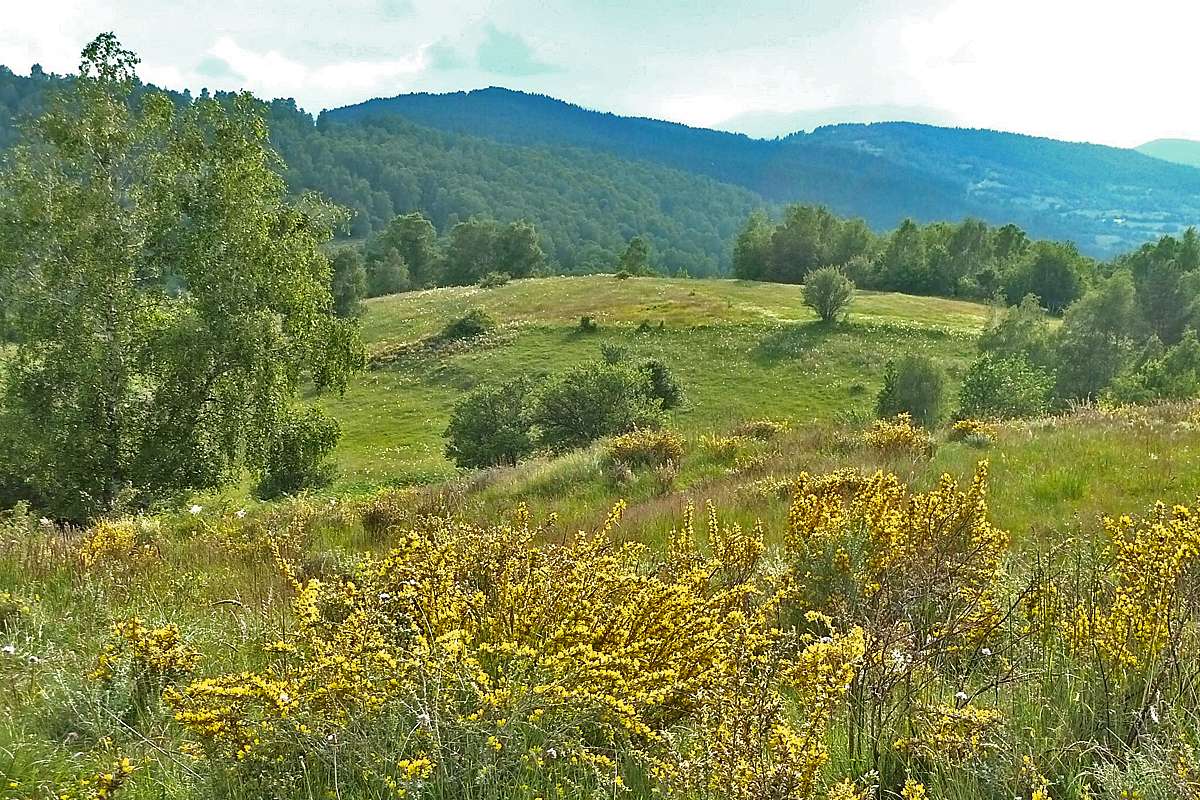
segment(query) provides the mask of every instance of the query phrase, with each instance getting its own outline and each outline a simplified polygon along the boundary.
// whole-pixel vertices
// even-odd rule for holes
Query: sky
[[[1200,108],[1194,90],[1200,3],[1193,0],[871,0],[746,0],[727,2],[668,0],[290,0],[0,0],[0,62],[23,74],[35,63],[57,73],[75,72],[81,47],[97,33],[111,30],[142,58],[141,78],[172,89],[248,89],[263,97],[292,97],[309,112],[414,91],[442,92],[496,85],[546,94],[596,109],[770,136],[838,121],[904,120],[1013,131],[1124,147],[1163,137],[1200,139]]]

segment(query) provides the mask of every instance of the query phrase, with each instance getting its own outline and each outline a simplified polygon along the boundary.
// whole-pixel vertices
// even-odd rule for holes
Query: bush
[[[902,412],[891,419],[877,419],[863,435],[863,442],[868,446],[887,453],[909,453],[917,455],[927,455],[932,453],[933,446],[932,439],[926,431],[913,423],[912,416]]]
[[[649,398],[645,373],[626,364],[591,363],[579,366],[556,377],[541,392],[533,413],[533,422],[539,429],[538,442],[554,450],[564,450],[585,445],[602,437],[627,432],[636,428],[657,428],[661,423],[661,400]]]
[[[659,401],[663,409],[672,409],[678,407],[683,401],[683,390],[666,364],[659,359],[647,359],[641,363],[640,370],[646,378],[646,393],[649,398]]]
[[[833,267],[824,267],[810,272],[806,277],[803,289],[804,304],[816,312],[823,322],[833,322],[845,312],[853,298],[854,292],[854,285],[841,270]]]
[[[643,466],[663,466],[669,464],[678,464],[684,456],[684,442],[678,434],[672,431],[647,429],[632,431],[614,438],[607,448],[607,455],[614,462],[634,467]]]
[[[464,315],[448,323],[443,329],[437,338],[443,341],[463,340],[476,338],[494,332],[499,325],[494,318],[482,309],[477,308],[469,311]]]
[[[489,385],[477,389],[458,402],[452,412],[450,422],[445,433],[447,438],[446,455],[460,467],[475,468],[506,464],[513,464],[532,453],[534,444],[531,432],[530,411],[532,383],[526,379],[519,379],[502,385]]]
[[[623,346],[613,343],[605,342],[600,345],[600,351],[602,360],[607,364],[614,365],[628,361],[629,357],[629,350]]]
[[[948,437],[949,441],[959,441],[977,445],[986,445],[994,442],[999,431],[995,424],[984,420],[965,418],[955,422],[951,428]]]
[[[257,489],[260,498],[269,499],[311,488],[316,488],[327,484],[333,477],[334,469],[327,459],[341,437],[339,423],[318,409],[308,408],[290,413],[276,432],[267,454]]]
[[[1047,371],[1033,366],[1026,358],[1018,356],[1009,357],[986,354],[974,362],[967,370],[960,390],[958,416],[963,417],[1020,418],[1047,414],[1054,379]]]
[[[778,421],[765,419],[750,420],[741,424],[734,429],[733,433],[735,437],[768,441],[789,430],[790,426],[787,421]]]
[[[933,427],[942,416],[946,381],[945,372],[927,356],[908,355],[897,361],[889,362],[886,369],[883,387],[878,396],[877,405],[877,415],[883,419],[901,414],[909,414],[920,424],[926,427]]]
[[[581,316],[578,326],[578,331],[582,333],[590,333],[594,332],[598,329],[598,325],[594,319],[590,316]]]
[[[511,279],[511,275],[506,272],[493,271],[485,274],[479,279],[478,286],[481,288],[495,288],[509,283]]]

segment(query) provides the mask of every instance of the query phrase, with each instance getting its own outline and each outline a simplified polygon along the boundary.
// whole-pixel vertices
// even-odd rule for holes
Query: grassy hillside
[[[661,357],[677,375],[687,394],[685,406],[673,413],[672,425],[690,433],[721,431],[750,416],[786,417],[799,421],[867,412],[872,407],[887,360],[907,352],[927,352],[947,364],[953,377],[973,357],[974,341],[988,314],[985,306],[952,300],[861,292],[851,310],[849,323],[830,329],[817,324],[815,316],[803,306],[799,286],[718,280],[618,279],[602,276],[524,280],[492,289],[446,288],[370,300],[362,322],[363,336],[375,354],[404,349],[436,333],[446,322],[478,306],[499,320],[503,331],[491,341],[447,355],[420,349],[358,378],[344,397],[325,401],[342,423],[344,436],[336,457],[342,470],[341,485],[362,487],[430,481],[455,474],[444,455],[442,434],[454,401],[479,382],[507,380],[522,374],[544,375],[599,356],[601,343],[621,345],[635,355]],[[581,333],[577,326],[582,315],[594,318],[600,326],[595,333]]]

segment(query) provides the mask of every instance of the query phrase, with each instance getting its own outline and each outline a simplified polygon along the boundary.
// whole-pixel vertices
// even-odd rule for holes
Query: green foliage
[[[333,478],[334,468],[329,458],[340,437],[340,425],[317,408],[290,411],[276,429],[261,469],[257,492],[259,498],[270,499],[325,485]]]
[[[449,322],[438,335],[438,339],[445,341],[451,341],[477,338],[494,332],[498,327],[497,321],[486,310],[479,308],[473,308],[464,315]]]
[[[329,260],[323,249],[342,214],[314,197],[291,200],[270,147],[261,106],[244,94],[222,103],[203,98],[181,108],[156,91],[134,95],[136,57],[106,33],[85,48],[80,75],[28,130],[28,145],[12,151],[0,181],[0,285],[7,287],[6,312],[21,337],[0,368],[0,425],[9,459],[23,478],[22,493],[52,515],[76,520],[193,491],[217,488],[234,480],[243,464],[261,465],[301,381],[339,389],[363,358],[355,329],[334,314]]]
[[[533,452],[534,446],[531,430],[532,383],[527,379],[521,378],[504,384],[483,386],[473,391],[455,405],[445,434],[447,438],[446,453],[459,467],[477,468],[516,463]]]
[[[374,252],[366,262],[368,297],[378,297],[407,291],[411,286],[407,262],[396,248],[389,248],[384,251]]]
[[[657,274],[650,264],[650,248],[644,237],[636,236],[629,240],[625,250],[620,258],[618,276],[645,276]]]
[[[1141,322],[1133,280],[1129,273],[1121,271],[1101,282],[1067,310],[1057,344],[1057,396],[1063,399],[1095,398],[1109,386],[1113,379],[1132,363]]]
[[[761,210],[756,210],[750,215],[734,243],[732,264],[735,277],[746,280],[767,280],[771,264],[771,244],[774,228],[767,214]]]
[[[478,283],[478,286],[485,289],[490,288],[495,288],[506,284],[511,281],[511,276],[506,272],[490,272],[481,277]]]
[[[369,271],[379,273],[378,284],[373,290],[373,295],[394,293],[411,287],[426,288],[438,283],[440,254],[438,248],[437,233],[432,223],[421,212],[395,216],[376,234],[367,241],[365,251]]]
[[[625,363],[613,364],[594,362],[575,367],[551,379],[539,394],[531,421],[538,427],[538,443],[552,450],[561,451],[583,446],[603,437],[627,432],[636,428],[657,428],[662,422],[661,401],[648,396],[646,375],[636,367]]]
[[[901,414],[909,414],[918,423],[928,428],[937,424],[943,416],[947,380],[944,370],[926,355],[907,355],[896,361],[889,362],[885,371],[883,386],[877,398],[877,415],[881,418],[891,418]]]
[[[1048,412],[1055,378],[1044,369],[1036,367],[1023,355],[1008,356],[985,353],[968,368],[960,388],[958,417],[963,418],[985,419],[1021,418],[1039,416]]]
[[[1200,342],[1195,331],[1189,328],[1184,333],[1179,342],[1162,352],[1162,347],[1149,349],[1135,368],[1115,379],[1108,393],[1111,399],[1119,403],[1147,403],[1162,400],[1186,400],[1200,396]]]
[[[446,285],[469,285],[477,282],[487,273],[504,272],[516,278],[528,277],[541,271],[546,260],[538,242],[537,234],[532,225],[525,222],[516,222],[503,226],[489,218],[473,218],[453,227],[445,254],[442,279]]]
[[[823,267],[809,273],[804,284],[804,304],[817,313],[821,320],[827,323],[835,322],[848,308],[854,296],[854,285],[841,270],[833,267]]]
[[[1001,357],[1026,359],[1032,364],[1044,367],[1051,366],[1055,362],[1054,348],[1055,344],[1049,321],[1035,296],[1031,294],[1025,296],[1020,303],[993,315],[980,340],[980,350]]]
[[[335,312],[339,317],[348,318],[358,317],[363,311],[363,300],[367,294],[367,276],[362,257],[355,248],[343,247],[337,250],[331,260],[332,274],[332,294]]]
[[[1082,295],[1085,287],[1084,275],[1087,268],[1086,261],[1070,243],[1047,242],[1035,242],[1015,265],[1006,279],[1005,292],[1008,301],[1014,304],[1027,295],[1032,294],[1038,298],[1043,306],[1053,313],[1061,313],[1072,303]]]
[[[662,361],[658,359],[648,359],[640,363],[639,368],[646,378],[646,386],[645,393],[651,400],[657,400],[663,409],[669,410],[678,407],[683,402],[683,390],[668,366]]]

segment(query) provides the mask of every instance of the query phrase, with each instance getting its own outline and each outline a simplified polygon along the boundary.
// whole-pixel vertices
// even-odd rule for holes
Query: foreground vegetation
[[[1196,405],[1082,411],[1061,418],[963,427],[934,438],[903,424],[788,426],[759,420],[680,440],[677,466],[648,455],[628,473],[607,469],[615,452],[627,457],[645,442],[621,440],[436,487],[242,507],[198,506],[177,515],[110,520],[84,530],[61,529],[18,511],[5,516],[0,569],[4,616],[2,747],[7,796],[130,797],[545,797],[549,796],[798,797],[918,796],[960,798],[1183,798],[1197,791],[1194,592],[1200,537],[1189,501],[1200,481],[1193,452],[1200,442]]]

